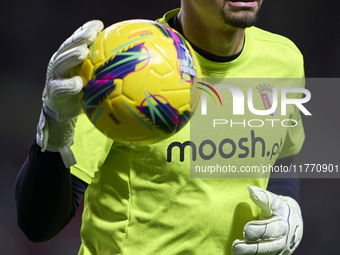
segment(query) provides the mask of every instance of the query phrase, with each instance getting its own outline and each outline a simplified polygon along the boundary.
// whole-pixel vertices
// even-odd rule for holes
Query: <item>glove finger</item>
[[[104,26],[102,22],[98,20],[94,20],[89,22],[88,22],[74,32],[72,36],[65,40],[56,53],[57,56],[62,53],[74,47],[76,47],[83,44],[89,45],[94,41],[97,36],[99,32],[103,30]]]
[[[49,82],[48,87],[48,96],[43,98],[44,108],[45,112],[55,120],[59,121],[72,118],[78,115],[82,112],[81,104],[79,100],[78,93],[82,90],[83,86],[82,80],[78,75],[69,79],[59,80],[53,80]]]
[[[239,240],[235,240],[232,246],[232,250],[234,255],[262,255],[260,254],[267,255],[276,255],[284,249],[285,245],[285,241],[284,237],[279,239],[267,241],[251,242],[252,243]]]
[[[248,189],[250,193],[250,197],[254,203],[262,209],[261,215],[266,218],[268,218],[273,215],[279,215],[285,217],[287,217],[288,209],[288,207],[284,200],[279,197],[281,196],[278,196],[268,191],[255,186],[248,186]]]
[[[86,58],[88,56],[89,50],[85,44],[81,44],[83,45],[78,46],[67,51],[57,56],[51,66],[49,66],[50,70],[53,70],[52,79],[56,79],[64,77],[65,73],[71,69],[72,68],[82,63]]]
[[[99,20],[93,20],[86,22],[83,26],[79,27],[74,33],[78,33],[80,31],[85,30],[91,28],[97,31],[97,33],[101,32],[103,30],[104,26],[103,22]]]
[[[52,100],[56,100],[58,96],[63,95],[74,95],[79,93],[83,87],[82,79],[78,76],[74,76],[74,77],[68,79],[56,80],[52,80],[49,84],[49,98]]]
[[[261,220],[251,221],[249,222],[245,225],[243,235],[244,233],[244,238],[249,241],[267,240],[270,239],[277,239],[287,234],[288,232],[288,225],[286,221],[282,220],[282,217],[272,217],[271,219],[267,220]]]

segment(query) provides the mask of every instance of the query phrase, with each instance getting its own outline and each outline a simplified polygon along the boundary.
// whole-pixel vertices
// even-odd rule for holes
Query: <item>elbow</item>
[[[21,217],[17,217],[17,224],[18,226],[25,235],[30,241],[35,243],[39,243],[47,241],[51,239],[58,234],[60,230],[58,230],[41,222],[40,223],[32,220],[28,220]]]
[[[35,232],[25,231],[23,230],[24,233],[28,240],[34,243],[41,243],[49,240],[52,238],[48,238],[45,236]]]

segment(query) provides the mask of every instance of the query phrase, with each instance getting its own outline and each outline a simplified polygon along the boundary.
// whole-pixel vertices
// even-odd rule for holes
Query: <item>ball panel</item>
[[[89,59],[91,60],[93,65],[95,65],[98,63],[99,63],[103,64],[105,61],[105,57],[106,53],[104,50],[105,35],[104,33],[100,33],[90,47]]]
[[[93,77],[94,67],[92,61],[88,58],[87,58],[80,67],[79,70],[79,74],[83,81],[83,84],[87,84],[92,78]]]
[[[193,51],[179,34],[171,29],[153,21],[141,20],[132,20],[118,23],[104,30],[97,38],[90,48],[89,61],[85,60],[80,69],[80,74],[87,83],[84,87],[82,94],[82,102],[84,110],[94,125],[107,136],[119,142],[131,144],[147,144],[162,140],[177,132],[188,122],[195,107],[190,104],[190,96],[195,96],[197,103],[200,90],[196,90],[196,95],[191,88],[196,86],[195,81],[200,72],[197,60]]]

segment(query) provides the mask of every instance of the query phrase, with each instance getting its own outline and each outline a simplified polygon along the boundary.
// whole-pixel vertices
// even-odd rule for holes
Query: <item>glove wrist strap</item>
[[[75,118],[65,121],[59,122],[55,121],[48,117],[46,113],[42,110],[37,128],[37,133],[36,137],[37,143],[42,149],[42,151],[59,152],[66,167],[68,168],[76,163],[74,155],[70,148],[73,143],[74,133],[74,129],[77,118]]]

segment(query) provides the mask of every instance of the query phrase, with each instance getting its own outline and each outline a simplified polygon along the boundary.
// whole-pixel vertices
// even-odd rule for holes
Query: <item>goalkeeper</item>
[[[302,239],[303,225],[301,213],[298,203],[299,183],[297,178],[208,179],[190,178],[189,155],[182,161],[174,155],[171,162],[167,162],[167,147],[175,141],[181,143],[190,140],[189,125],[170,138],[152,145],[139,147],[125,146],[108,139],[95,129],[82,112],[77,95],[83,87],[80,77],[65,78],[64,74],[73,67],[80,64],[88,55],[88,47],[103,28],[101,21],[90,21],[80,28],[66,40],[52,57],[48,66],[46,84],[43,93],[43,107],[38,124],[36,137],[29,154],[18,175],[15,186],[18,225],[31,241],[40,242],[53,238],[70,221],[84,195],[84,209],[82,217],[80,254],[165,254],[222,254],[246,255],[259,254],[292,254]],[[204,77],[223,78],[263,77],[268,78],[304,78],[303,57],[292,41],[278,35],[267,32],[253,26],[263,0],[244,1],[200,0],[182,0],[181,8],[167,13],[158,21],[172,27],[182,33],[192,45],[197,53]],[[284,134],[282,148],[275,163],[289,165],[302,146],[304,138],[304,128],[300,125]],[[251,165],[254,160],[260,160],[265,165],[269,159],[256,154],[245,158],[233,157],[229,160],[234,165]],[[260,138],[264,141],[283,138],[278,134],[274,138],[269,135]],[[294,117],[299,116],[299,112],[290,112]]]

